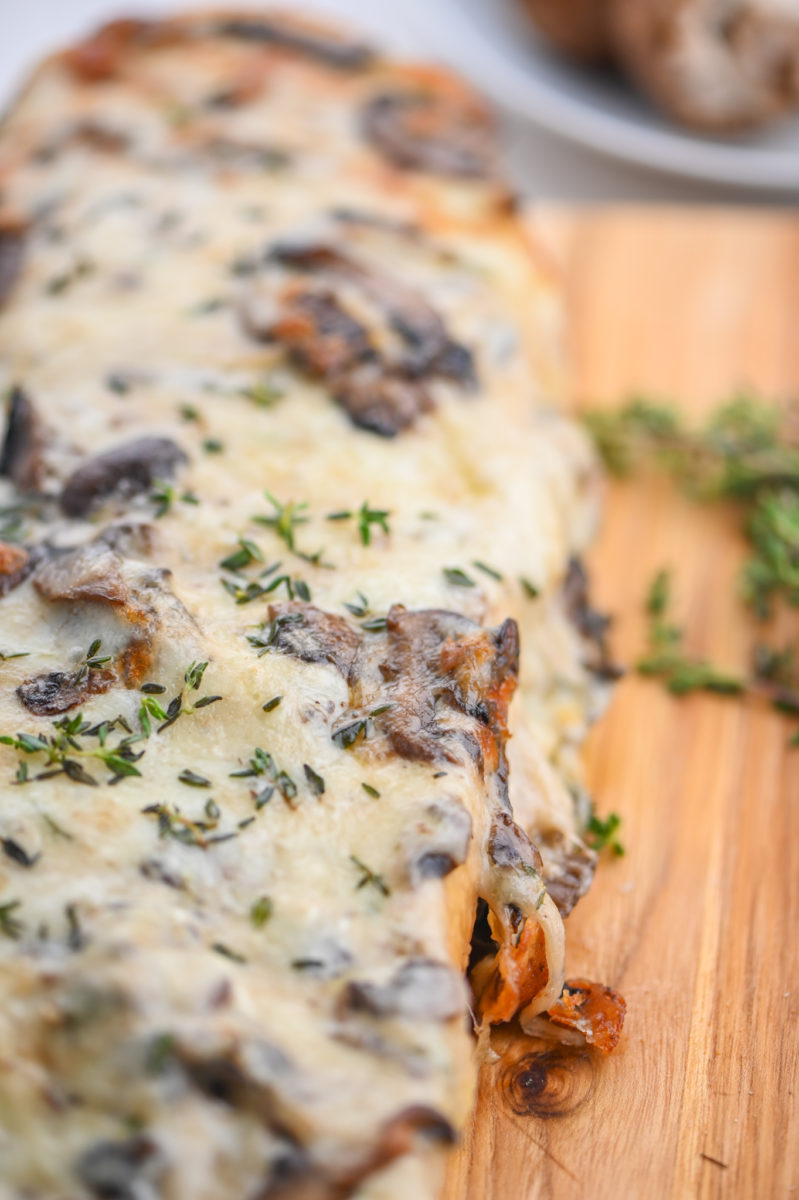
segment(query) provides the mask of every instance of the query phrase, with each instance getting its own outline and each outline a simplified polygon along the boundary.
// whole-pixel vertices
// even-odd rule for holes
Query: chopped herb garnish
[[[380,798],[380,792],[373,786],[365,782],[362,782],[362,787],[366,794],[373,798]]]
[[[479,560],[473,560],[472,565],[477,569],[497,581],[502,581],[503,577],[501,573],[494,568]]]
[[[292,584],[295,595],[305,602],[311,602],[311,592],[309,587],[306,582],[300,579],[295,579]]]
[[[519,579],[520,584],[527,598],[532,599],[537,599],[540,595],[540,589],[527,578],[522,576]]]
[[[179,406],[179,414],[182,420],[188,423],[193,422],[199,422],[201,416],[200,412],[196,406],[188,403],[184,403]]]
[[[202,449],[209,454],[220,454],[224,452],[224,443],[218,439],[214,438],[208,438],[203,440],[202,445]]]
[[[387,626],[387,618],[383,616],[371,618],[362,622],[360,627],[365,631],[370,632],[381,632],[385,630]]]
[[[366,617],[369,611],[369,603],[366,597],[361,592],[357,592],[357,602],[344,602],[344,606],[350,613],[356,617]]]
[[[98,653],[101,648],[101,639],[98,638],[93,641],[88,650],[84,658],[80,661],[75,678],[75,683],[80,683],[89,675],[90,671],[98,669],[112,660],[112,655],[98,657]]]
[[[156,683],[151,682],[143,684],[140,690],[142,694],[159,695],[166,693],[166,686]]]
[[[178,774],[178,780],[188,786],[199,788],[206,788],[211,786],[211,781],[205,777],[186,767]]]
[[[30,652],[10,652],[0,651],[0,661],[7,661],[23,657],[29,656]]]
[[[324,794],[325,790],[325,780],[311,768],[308,764],[304,764],[303,769],[307,780],[314,794],[318,796]]]
[[[759,618],[769,616],[777,599],[799,606],[799,446],[790,430],[790,412],[784,421],[780,411],[745,394],[736,397],[714,412],[701,428],[688,427],[673,407],[638,398],[616,412],[590,412],[584,418],[608,467],[623,476],[643,462],[652,461],[672,475],[693,497],[705,500],[731,500],[739,505],[743,528],[752,549],[744,568],[742,586],[744,597]]]
[[[668,571],[662,570],[654,578],[646,599],[646,609],[650,618],[649,641],[649,653],[635,664],[640,674],[661,678],[671,693],[683,695],[696,690],[701,690],[730,695],[740,694],[746,688],[743,680],[720,670],[703,660],[688,658],[681,649],[683,631],[667,621],[670,601],[670,579]]]
[[[44,771],[35,776],[30,775],[27,762],[19,762],[15,783],[23,785],[33,779],[49,779],[63,774],[74,782],[88,786],[97,786],[97,780],[84,768],[79,760],[95,759],[106,766],[111,773],[110,784],[126,776],[139,776],[140,772],[134,764],[142,755],[133,752],[133,745],[139,736],[126,736],[113,748],[106,747],[106,738],[109,731],[122,721],[104,722],[93,728],[84,719],[81,712],[72,717],[63,717],[53,722],[54,734],[46,735],[20,733],[14,737],[6,735],[0,737],[0,743],[9,745],[23,755],[44,755]],[[97,736],[100,745],[90,748],[79,740]]]
[[[244,397],[251,400],[257,407],[266,409],[271,407],[285,395],[284,390],[267,380],[261,380],[240,390],[240,394]]]
[[[238,964],[246,964],[247,960],[244,956],[222,943],[212,943],[211,949],[220,955]]]
[[[67,923],[67,945],[74,952],[78,951],[85,945],[85,938],[82,928],[76,905],[72,902],[65,905],[64,911]]]
[[[332,738],[334,743],[343,749],[349,749],[356,744],[360,738],[366,736],[367,723],[366,719],[360,718],[350,723],[333,733]]]
[[[21,923],[14,914],[21,904],[20,900],[16,899],[0,904],[0,932],[7,937],[13,940],[18,940],[22,933],[23,927]]]
[[[42,815],[43,819],[53,835],[64,840],[74,841],[74,837],[48,814],[44,813]]]
[[[219,566],[232,572],[239,572],[254,562],[264,562],[264,556],[257,544],[242,536],[238,537],[238,549],[219,562]]]
[[[174,1035],[170,1033],[162,1033],[153,1038],[147,1051],[146,1066],[147,1072],[152,1075],[160,1075],[165,1069],[172,1058],[176,1044]]]
[[[326,520],[331,521],[341,521],[351,519],[353,514],[348,510],[339,510],[326,514]]]
[[[274,514],[268,515],[257,515],[253,517],[254,521],[274,529],[275,533],[280,537],[291,551],[295,551],[295,538],[294,531],[296,526],[308,522],[309,518],[303,511],[308,508],[307,503],[290,501],[284,504],[281,503],[266,490],[265,495],[275,510]]]
[[[270,712],[277,708],[281,702],[282,698],[281,694],[272,698],[262,705],[262,710],[265,712]]]
[[[586,841],[592,849],[599,851],[605,848],[609,849],[615,856],[623,856],[625,852],[624,848],[615,836],[621,824],[621,817],[613,811],[604,820],[591,813],[586,829]]]
[[[376,873],[358,858],[354,855],[350,855],[350,860],[357,868],[360,872],[361,876],[356,886],[356,890],[360,890],[366,886],[373,886],[386,897],[390,895],[390,890],[382,876]]]
[[[171,483],[155,480],[153,490],[150,494],[149,499],[155,505],[154,518],[159,519],[166,515],[171,509],[175,500],[197,506],[200,502],[198,497],[188,490],[178,494],[177,490]]]
[[[229,306],[229,300],[223,297],[215,296],[206,299],[197,303],[186,310],[188,315],[196,316],[209,315],[220,311]]]
[[[459,568],[444,568],[443,573],[447,582],[451,585],[462,587],[472,587],[476,586],[475,581],[467,574]]]
[[[278,769],[271,754],[257,747],[245,768],[231,773],[231,777],[245,778],[266,775],[287,801],[294,799],[297,794],[296,784],[286,772]],[[262,803],[267,802],[271,794]],[[262,807],[256,803],[256,807]]]
[[[250,916],[251,922],[255,928],[259,929],[263,927],[271,917],[273,913],[273,903],[270,897],[266,896],[260,896],[253,904],[250,911]]]
[[[274,784],[269,784],[254,796],[255,807],[258,812],[269,802],[274,794],[275,790]]]
[[[71,268],[59,275],[53,277],[48,281],[45,291],[52,296],[61,295],[75,283],[91,274],[94,269],[94,264],[86,259],[79,259]]]
[[[371,509],[367,501],[364,501],[357,513],[358,528],[362,544],[366,546],[370,545],[371,539],[371,525],[375,525],[388,535],[390,532],[388,521],[390,510]]]
[[[209,661],[197,662],[192,660],[184,675],[184,681],[191,690],[198,690],[202,682],[203,677],[206,670],[209,665]]]

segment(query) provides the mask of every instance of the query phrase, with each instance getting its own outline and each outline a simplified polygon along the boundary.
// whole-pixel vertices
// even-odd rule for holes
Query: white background
[[[506,115],[505,126],[513,170],[524,191],[534,197],[582,202],[617,200],[706,202],[719,201],[746,201],[753,198],[742,192],[685,181],[614,161],[568,143],[525,120]],[[207,0],[77,0],[0,0],[0,103],[5,103],[37,58],[89,31],[94,25],[117,16],[159,13],[202,7]],[[475,75],[475,65],[458,36],[461,19],[457,0],[308,0],[296,5],[302,11],[315,10],[343,17],[378,36],[385,45],[402,52],[455,62],[468,74]],[[264,7],[255,0],[230,0],[230,7]],[[282,0],[287,11],[295,7],[293,0]],[[760,204],[769,197],[756,196]]]

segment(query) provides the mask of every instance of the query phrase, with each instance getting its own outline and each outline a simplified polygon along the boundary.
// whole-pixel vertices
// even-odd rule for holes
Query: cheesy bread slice
[[[613,671],[577,558],[595,520],[596,465],[579,430],[552,407],[562,375],[558,286],[544,255],[530,251],[497,173],[491,117],[467,86],[434,68],[393,64],[341,33],[268,14],[213,12],[159,22],[119,21],[42,65],[19,97],[0,130],[0,382],[6,397],[0,472],[0,1194],[6,1200],[233,1200],[431,1197],[473,1102],[474,1027],[552,1011],[596,1036],[579,993],[565,992],[563,916],[588,886],[595,858],[583,843],[578,746]],[[464,977],[476,918],[483,944],[470,990]]]

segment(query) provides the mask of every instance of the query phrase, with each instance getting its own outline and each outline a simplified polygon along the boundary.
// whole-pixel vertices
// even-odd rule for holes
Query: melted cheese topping
[[[580,432],[548,405],[559,377],[557,293],[532,260],[495,184],[400,169],[365,141],[360,113],[375,93],[419,85],[417,73],[386,63],[344,73],[280,46],[209,36],[130,52],[110,78],[87,83],[59,58],[40,70],[4,124],[0,153],[3,207],[27,225],[25,264],[0,319],[0,382],[23,389],[42,427],[41,481],[34,498],[4,480],[1,505],[21,505],[17,535],[46,561],[0,600],[0,650],[9,656],[0,665],[0,734],[72,738],[52,755],[29,742],[0,746],[4,789],[0,833],[0,1196],[38,1198],[97,1196],[205,1200],[273,1195],[402,1197],[435,1194],[443,1147],[468,1116],[473,1080],[464,967],[477,894],[498,914],[518,912],[544,929],[549,977],[531,1008],[543,1011],[561,992],[563,926],[538,869],[496,865],[487,849],[493,815],[506,807],[501,771],[474,754],[475,716],[451,711],[439,753],[402,755],[387,723],[400,690],[375,665],[392,650],[381,620],[391,611],[443,610],[484,630],[515,618],[522,638],[518,689],[511,709],[510,794],[520,821],[543,842],[545,876],[559,869],[546,847],[578,846],[575,752],[597,697],[560,592],[569,557],[582,546],[594,515],[594,465]],[[327,384],[293,360],[280,340],[253,338],[245,316],[307,279],[268,261],[270,246],[320,242],[421,297],[474,359],[477,387],[440,376],[426,384],[434,406],[391,439],[355,426]],[[79,517],[58,507],[64,482],[91,458],[139,437],[170,439],[187,457],[170,478],[99,496]],[[333,660],[281,651],[272,620],[289,597],[336,617],[365,646],[363,697]],[[99,638],[79,686],[113,675],[60,717],[27,711],[16,688],[42,676],[76,675]],[[356,280],[324,279],[316,291],[331,289],[387,357],[397,354],[398,331]],[[246,78],[254,83],[244,102],[223,106],[208,99]],[[136,772],[119,778],[101,753],[121,749]],[[92,570],[118,598],[108,601],[74,553],[83,545]],[[169,726],[156,714],[173,700],[182,714]],[[340,730],[363,721],[350,747]],[[198,687],[187,669],[207,662]]]

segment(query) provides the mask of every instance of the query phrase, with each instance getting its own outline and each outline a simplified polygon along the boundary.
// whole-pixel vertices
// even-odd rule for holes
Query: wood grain
[[[503,1060],[482,1069],[477,1120],[451,1170],[445,1200],[602,1200],[609,1198],[766,1198],[799,1195],[799,751],[786,748],[791,724],[763,708],[701,696],[674,701],[656,684],[630,676],[619,687],[610,711],[590,736],[587,776],[600,810],[622,813],[626,858],[602,864],[594,888],[568,921],[569,973],[601,979],[619,988],[628,1000],[628,1022],[620,1050],[604,1061],[582,1052],[541,1059],[545,1046],[511,1035]],[[564,257],[577,395],[582,402],[612,405],[634,390],[667,397],[698,414],[743,384],[777,399],[799,391],[799,219],[731,211],[615,210],[581,215],[548,214],[545,229]],[[753,633],[734,591],[743,551],[734,513],[690,505],[661,480],[610,485],[603,524],[592,558],[595,599],[617,617],[615,643],[621,660],[632,661],[645,644],[641,602],[649,578],[662,565],[674,567],[677,611],[692,648],[734,668],[745,664]]]

